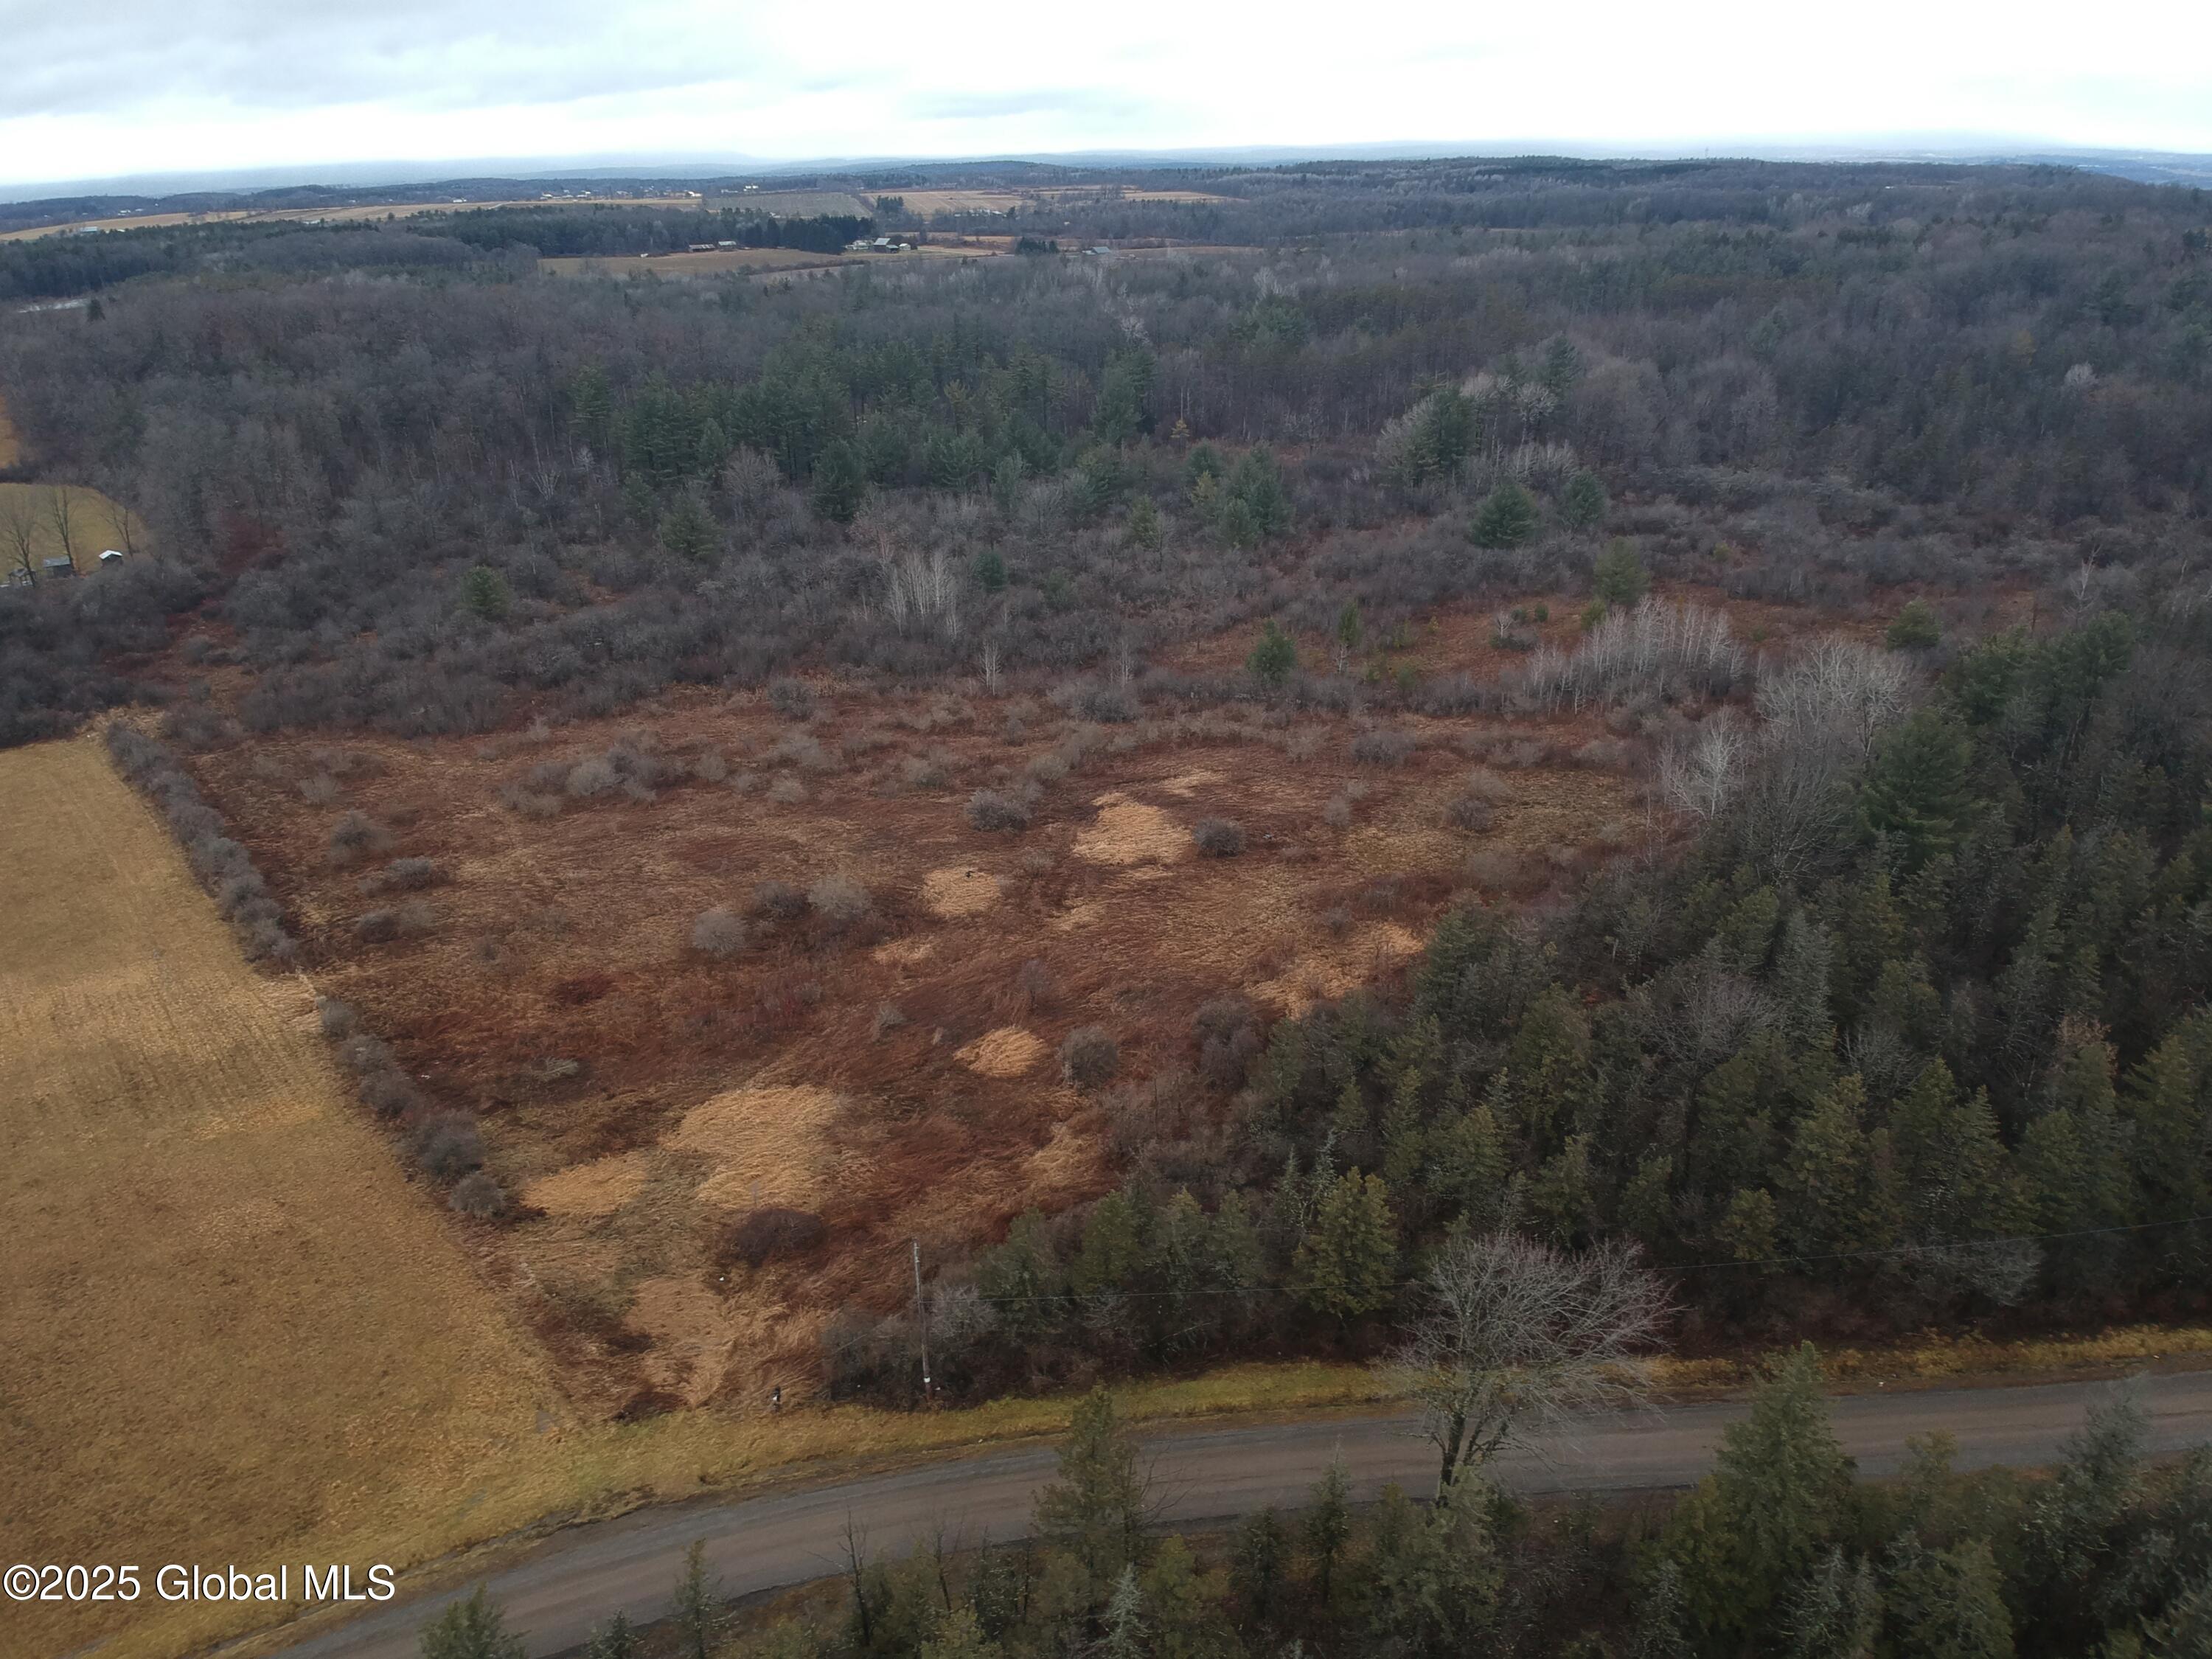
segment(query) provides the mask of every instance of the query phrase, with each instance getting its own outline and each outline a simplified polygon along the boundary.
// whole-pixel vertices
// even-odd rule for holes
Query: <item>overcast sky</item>
[[[0,0],[0,184],[170,172],[464,158],[953,156],[1097,149],[1425,142],[1447,148],[1546,142],[1662,152],[1943,133],[2091,146],[2212,151],[2212,0],[1857,0],[1815,7],[1775,0],[1583,0],[1577,4],[1382,0],[1325,6],[1139,0],[1085,7],[988,0]]]

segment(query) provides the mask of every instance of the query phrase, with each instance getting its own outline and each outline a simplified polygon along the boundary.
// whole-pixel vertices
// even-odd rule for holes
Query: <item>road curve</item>
[[[838,1571],[848,1516],[877,1554],[902,1554],[915,1539],[940,1524],[965,1544],[1018,1537],[1025,1529],[1035,1491],[1054,1474],[1055,1449],[1039,1444],[718,1505],[652,1509],[555,1534],[526,1559],[490,1575],[489,1586],[534,1658],[572,1649],[618,1609],[637,1621],[665,1615],[685,1547],[699,1539],[726,1594],[738,1595],[805,1582]],[[1420,1494],[1433,1482],[1433,1455],[1402,1415],[1170,1431],[1142,1441],[1166,1520],[1189,1524],[1296,1504],[1340,1450],[1363,1498],[1394,1480]],[[1943,1429],[1958,1439],[1960,1468],[2048,1462],[2108,1384],[2074,1382],[2027,1387],[1858,1394],[1832,1401],[1836,1432],[1867,1475],[1895,1473],[1909,1438]],[[1594,1419],[1538,1456],[1516,1454],[1493,1468],[1502,1483],[1522,1493],[1650,1490],[1690,1485],[1707,1469],[1723,1427],[1747,1410],[1734,1401],[1680,1405],[1625,1419]],[[282,1650],[282,1659],[419,1659],[418,1628],[459,1589],[387,1605]],[[2212,1370],[2147,1378],[2153,1451],[2164,1455],[2212,1441]]]

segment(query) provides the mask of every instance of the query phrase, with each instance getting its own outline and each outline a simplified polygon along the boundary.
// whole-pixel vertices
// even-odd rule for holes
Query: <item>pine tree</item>
[[[1340,1455],[1310,1490],[1308,1509],[1301,1524],[1303,1543],[1314,1572],[1316,1598],[1324,1613],[1334,1606],[1338,1568],[1351,1541],[1353,1531],[1349,1471]]]
[[[451,1603],[420,1632],[421,1659],[526,1659],[522,1638],[506,1631],[502,1612],[488,1599],[487,1588],[480,1584],[467,1598]]]
[[[1976,1538],[1948,1549],[1933,1549],[1911,1537],[1893,1545],[1884,1560],[1884,1601],[1896,1659],[2010,1659],[2014,1651],[2012,1618],[2003,1595],[2003,1580],[1989,1541]]]
[[[999,1659],[1003,1651],[999,1644],[988,1637],[973,1607],[961,1602],[945,1613],[934,1634],[920,1645],[918,1659]]]
[[[639,1659],[641,1638],[630,1626],[625,1614],[618,1610],[608,1623],[594,1631],[585,1647],[583,1659]]]
[[[1519,546],[1534,536],[1540,524],[1536,503],[1527,489],[1516,482],[1509,480],[1498,485],[1483,501],[1470,526],[1468,535],[1477,546],[1488,550],[1506,550]]]
[[[1839,1548],[1831,1548],[1788,1592],[1778,1623],[1783,1641],[1777,1651],[1790,1659],[1874,1659],[1884,1603],[1869,1562],[1849,1559]]]
[[[1263,685],[1272,689],[1279,688],[1297,668],[1296,642],[1271,618],[1264,626],[1262,635],[1248,659],[1247,668]]]
[[[1853,1466],[1838,1444],[1831,1425],[1817,1356],[1808,1344],[1785,1360],[1754,1393],[1748,1418],[1726,1428],[1714,1471],[1679,1505],[1661,1541],[1662,1554],[1680,1568],[1685,1602],[1698,1626],[1715,1637],[1740,1642],[1766,1626],[1770,1614],[1796,1581],[1812,1569],[1844,1523]]]
[[[1289,1537],[1272,1505],[1248,1517],[1237,1528],[1230,1553],[1230,1584],[1245,1617],[1261,1625],[1273,1625],[1279,1614],[1290,1565]]]
[[[1147,1502],[1134,1449],[1123,1432],[1110,1394],[1097,1389],[1079,1404],[1060,1454],[1057,1480],[1038,1492],[1033,1525],[1039,1536],[1075,1559],[1095,1600],[1102,1599],[1126,1568],[1143,1559]]]
[[[826,520],[842,524],[850,524],[866,495],[866,479],[850,444],[840,439],[826,446],[815,465],[811,504],[815,515]]]
[[[1592,529],[1602,521],[1610,506],[1605,485],[1595,474],[1586,470],[1575,472],[1569,479],[1560,498],[1560,517],[1571,530],[1583,531]]]
[[[674,1597],[673,1621],[681,1653],[688,1659],[711,1659],[727,1619],[717,1584],[705,1565],[703,1540],[694,1540],[687,1548]]]
[[[1864,1105],[1864,1088],[1857,1075],[1850,1073],[1825,1092],[1796,1128],[1776,1178],[1784,1234],[1792,1249],[1800,1255],[1820,1255],[1881,1247],[1887,1241],[1881,1236],[1872,1185],[1873,1166],[1868,1137],[1861,1123]]]
[[[1627,540],[1615,538],[1598,556],[1594,570],[1593,590],[1595,597],[1610,607],[1628,607],[1638,603],[1649,589],[1650,577],[1638,554]]]
[[[1156,550],[1161,546],[1164,534],[1161,517],[1156,506],[1150,495],[1139,494],[1131,504],[1127,517],[1127,529],[1131,544],[1149,551]]]
[[[503,574],[491,567],[477,563],[464,574],[459,586],[462,608],[487,622],[498,622],[508,616],[513,602],[513,592]]]
[[[1923,708],[1887,734],[1877,747],[1859,795],[1858,817],[1867,835],[1884,837],[1899,848],[1905,869],[1915,871],[1932,858],[1953,851],[1973,799],[1967,781],[1973,750],[1963,728],[1941,711]]]
[[[1292,1286],[1307,1306],[1343,1321],[1387,1307],[1393,1297],[1396,1264],[1395,1225],[1383,1180],[1353,1169],[1334,1183],[1322,1198],[1312,1226],[1298,1245],[1291,1267]]]

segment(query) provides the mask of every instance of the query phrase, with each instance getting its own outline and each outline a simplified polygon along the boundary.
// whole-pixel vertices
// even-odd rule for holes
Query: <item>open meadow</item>
[[[0,481],[0,575],[19,569],[27,558],[36,570],[46,559],[70,556],[82,575],[95,568],[101,551],[111,549],[133,553],[146,547],[147,532],[137,515],[96,490],[83,487]],[[0,468],[14,441],[0,411]]]

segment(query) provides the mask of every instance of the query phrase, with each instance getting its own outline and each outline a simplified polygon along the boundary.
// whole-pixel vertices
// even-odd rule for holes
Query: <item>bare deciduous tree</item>
[[[27,580],[35,581],[39,574],[33,556],[37,536],[37,521],[34,497],[29,490],[10,489],[0,494],[0,550],[4,550],[9,565],[21,569]]]
[[[1386,1363],[1394,1377],[1422,1407],[1424,1435],[1439,1449],[1441,1493],[1467,1468],[1486,1462],[1508,1443],[1523,1443],[1575,1413],[1638,1405],[1648,1392],[1644,1355],[1657,1341],[1673,1310],[1662,1281],[1642,1267],[1635,1247],[1610,1243],[1578,1255],[1510,1233],[1456,1240],[1443,1252],[1427,1274],[1427,1304],[1401,1346]]]
[[[1703,721],[1693,736],[1664,752],[1660,760],[1659,780],[1662,793],[1672,805],[1705,822],[1717,817],[1733,800],[1742,781],[1751,748],[1747,736],[1723,710]]]
[[[64,483],[52,487],[48,495],[49,514],[63,552],[74,569],[76,565],[75,548],[75,505],[72,489]]]

